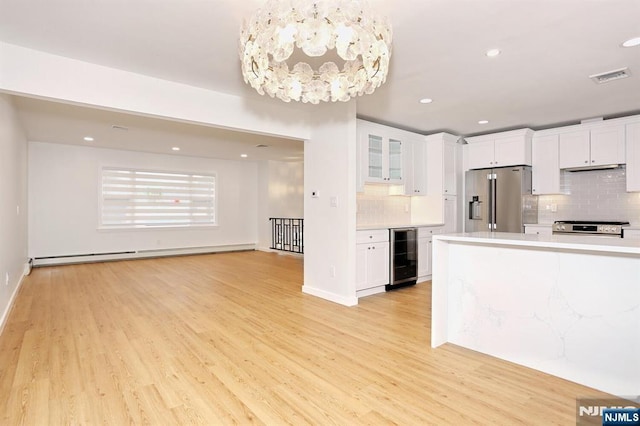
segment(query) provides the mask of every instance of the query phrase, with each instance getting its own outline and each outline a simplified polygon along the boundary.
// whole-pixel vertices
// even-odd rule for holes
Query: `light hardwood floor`
[[[301,293],[302,259],[260,251],[37,268],[24,281],[0,341],[0,423],[5,425],[132,424],[268,424],[320,425],[393,424],[492,424],[575,424],[575,398],[605,394],[564,380],[451,345],[430,349],[430,283],[362,299],[357,307],[348,308]]]

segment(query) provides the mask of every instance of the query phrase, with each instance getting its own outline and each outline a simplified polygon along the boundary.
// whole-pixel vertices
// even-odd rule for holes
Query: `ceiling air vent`
[[[628,77],[630,76],[630,72],[627,67],[619,69],[602,73],[589,76],[595,83],[600,84]]]
[[[254,147],[259,148],[266,148],[269,146],[264,144],[263,144],[259,144]]]

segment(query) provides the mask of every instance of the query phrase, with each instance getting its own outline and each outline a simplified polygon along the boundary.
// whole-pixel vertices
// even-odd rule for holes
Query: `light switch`
[[[333,207],[337,207],[338,203],[338,197],[336,196],[331,196],[330,199],[330,206]]]
[[[312,191],[311,194],[312,198],[319,198],[319,192],[317,191]]]

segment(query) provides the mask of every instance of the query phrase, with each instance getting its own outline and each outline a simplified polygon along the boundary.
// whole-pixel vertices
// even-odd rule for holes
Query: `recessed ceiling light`
[[[86,136],[82,139],[84,139],[84,141],[90,142],[94,141],[94,138],[90,136]]]
[[[480,120],[479,119],[478,124],[487,124],[490,122],[487,120]]]
[[[180,147],[172,147],[172,150],[175,151],[180,151]]]
[[[636,37],[627,40],[624,42],[622,44],[623,47],[634,47],[640,45],[640,37]]]
[[[423,104],[428,104],[433,102],[433,100],[429,98],[423,98],[422,100],[421,98],[419,102]]]
[[[246,154],[241,154],[240,156],[243,158],[247,158],[249,156]]]
[[[491,49],[486,51],[486,56],[489,57],[496,57],[496,56],[500,55],[501,51],[498,49]]]

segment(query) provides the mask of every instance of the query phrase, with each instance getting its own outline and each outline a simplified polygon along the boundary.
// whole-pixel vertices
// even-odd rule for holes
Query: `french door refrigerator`
[[[538,209],[537,196],[532,195],[532,174],[530,166],[516,166],[488,169],[470,170],[465,173],[465,207],[466,211],[465,232],[487,231],[524,233],[524,223],[537,223],[537,215]]]

